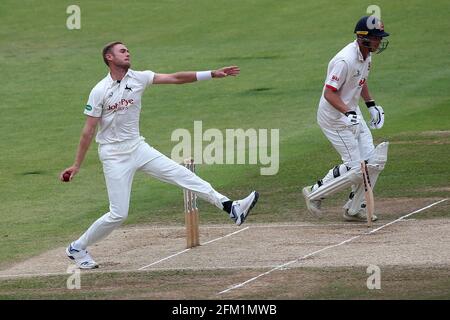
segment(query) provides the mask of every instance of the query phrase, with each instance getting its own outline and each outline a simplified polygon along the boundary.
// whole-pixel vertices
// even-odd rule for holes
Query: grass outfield
[[[94,144],[91,148],[79,174],[71,184],[63,184],[58,179],[58,172],[72,164],[84,120],[83,109],[91,89],[107,72],[99,53],[106,41],[123,40],[131,50],[133,68],[165,73],[183,70],[201,70],[235,64],[242,68],[239,78],[179,86],[155,86],[144,93],[141,132],[153,146],[169,156],[175,143],[170,141],[171,132],[179,127],[192,130],[194,120],[203,120],[203,128],[280,128],[280,170],[276,176],[259,176],[260,166],[240,165],[200,166],[199,174],[230,197],[242,197],[254,188],[260,191],[261,199],[251,220],[255,222],[272,221],[302,221],[305,207],[299,196],[299,187],[310,183],[321,176],[339,160],[315,122],[316,110],[328,61],[341,48],[353,39],[353,26],[369,5],[358,1],[236,1],[110,1],[78,1],[81,11],[81,30],[68,31],[66,27],[66,3],[58,0],[40,1],[21,1],[3,0],[0,4],[0,62],[3,77],[1,107],[0,199],[0,267],[66,243],[82,233],[95,219],[109,209],[104,180]],[[447,197],[450,178],[449,117],[450,56],[448,2],[444,0],[428,2],[404,1],[378,1],[386,28],[391,33],[389,49],[374,59],[369,84],[376,101],[385,108],[386,121],[382,130],[372,132],[376,141],[390,140],[389,161],[377,185],[376,195],[384,197]],[[183,223],[181,190],[138,174],[134,182],[128,224],[145,223]],[[229,219],[213,207],[201,203],[202,222],[226,223]]]

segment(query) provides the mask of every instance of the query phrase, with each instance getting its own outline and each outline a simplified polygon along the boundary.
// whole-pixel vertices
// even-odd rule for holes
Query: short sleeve
[[[103,96],[100,90],[94,88],[91,92],[87,103],[85,107],[84,114],[89,116],[96,117],[101,117],[103,108]]]
[[[336,62],[330,71],[327,79],[325,83],[326,87],[331,89],[331,90],[335,91],[339,90],[342,85],[344,84],[347,74],[347,67],[346,63],[342,60]]]
[[[144,80],[145,86],[147,87],[153,84],[153,80],[155,75],[155,73],[149,70],[145,71],[142,71],[142,76]]]

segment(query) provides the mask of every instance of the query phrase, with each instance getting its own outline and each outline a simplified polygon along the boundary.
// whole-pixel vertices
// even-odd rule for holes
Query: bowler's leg
[[[85,249],[89,246],[99,241],[111,233],[112,231],[123,223],[127,217],[129,208],[130,196],[132,183],[135,171],[125,157],[117,157],[113,160],[104,161],[103,165],[106,183],[110,204],[110,210],[92,224],[86,232],[76,241],[72,245],[77,249]]]
[[[150,161],[143,165],[140,170],[162,181],[170,183],[195,192],[199,197],[213,204],[220,209],[223,209],[223,202],[230,201],[230,199],[216,191],[211,185],[211,184],[202,179],[188,169],[172,160],[164,155],[162,155],[157,158]]]
[[[259,194],[255,191],[251,192],[250,195],[243,199],[232,201],[227,197],[216,191],[209,183],[202,179],[182,165],[175,162],[171,159],[160,153],[146,144],[142,144],[137,153],[138,163],[144,163],[138,168],[146,173],[162,181],[167,182],[192,191],[196,193],[201,198],[207,201],[228,213],[230,217],[237,225],[241,225],[245,221],[247,216],[258,200]],[[148,155],[158,155],[149,161],[145,161]]]

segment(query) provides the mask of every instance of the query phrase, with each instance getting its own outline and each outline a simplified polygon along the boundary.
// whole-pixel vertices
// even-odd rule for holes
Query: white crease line
[[[249,227],[245,227],[245,228],[238,230],[230,234],[228,234],[219,238],[214,239],[204,243],[204,245],[209,244],[222,239],[233,235],[246,230],[250,228]]]
[[[174,257],[184,253],[192,249],[190,248],[184,250],[169,256],[157,261],[145,266],[138,269],[139,270],[143,270],[147,268]],[[203,245],[209,244],[216,241],[229,237],[238,233],[246,230],[250,228],[248,227],[241,229],[232,233],[209,241],[204,243]]]
[[[249,224],[249,225],[252,229],[257,228],[295,228],[302,227],[300,228],[306,227],[304,228],[313,227],[338,227],[343,226],[347,227],[349,226],[348,222],[347,224],[343,223],[327,224],[276,224],[268,223],[266,224],[257,225]],[[363,223],[354,223],[353,226],[356,227],[366,225]],[[216,228],[220,228],[220,225],[219,227]]]
[[[159,263],[169,259],[173,257],[177,256],[190,250],[192,249],[190,248],[184,250],[169,256],[152,263],[143,267],[142,267],[137,270],[142,270]]]
[[[269,274],[277,270],[284,268],[289,265],[300,261],[312,256],[316,254],[341,245],[348,243],[365,235],[371,234],[383,228],[393,224],[402,220],[414,214],[425,210],[433,206],[441,203],[449,199],[443,199],[427,206],[410,213],[380,227],[368,232],[353,237],[336,244],[325,247],[321,249],[308,254],[302,257],[288,262],[284,264],[278,266],[270,270],[252,278],[244,282],[240,283],[218,293],[220,295],[228,292],[235,289],[242,287],[247,284],[254,281],[259,278]]]
[[[325,224],[276,224],[269,223],[265,224],[246,224],[252,228],[287,228],[292,227],[290,228],[301,227],[330,227],[343,226],[347,227],[350,225],[345,223]],[[156,227],[144,228],[127,228],[120,229],[118,230],[124,232],[131,231],[147,231],[170,230],[184,230],[185,226],[162,227],[154,226]],[[207,226],[209,225],[200,226],[200,229],[215,229],[236,228],[232,225],[215,225]],[[355,223],[351,224],[356,227],[357,226],[361,226],[365,223]]]
[[[370,234],[371,234],[383,228],[393,224],[402,220],[412,215],[420,212],[432,207],[433,206],[441,203],[448,200],[449,199],[443,199],[439,201],[429,205],[423,208],[417,210],[399,218],[391,222],[381,226],[369,232],[367,233]]]

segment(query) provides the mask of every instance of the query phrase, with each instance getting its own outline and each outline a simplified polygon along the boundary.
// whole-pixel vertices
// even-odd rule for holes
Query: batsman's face
[[[130,53],[128,49],[125,45],[121,44],[120,44],[113,46],[111,55],[112,57],[111,63],[119,67],[124,67],[128,68],[131,66],[130,57]]]
[[[373,52],[374,52],[379,48],[382,37],[376,36],[369,36],[370,46],[370,51]]]

